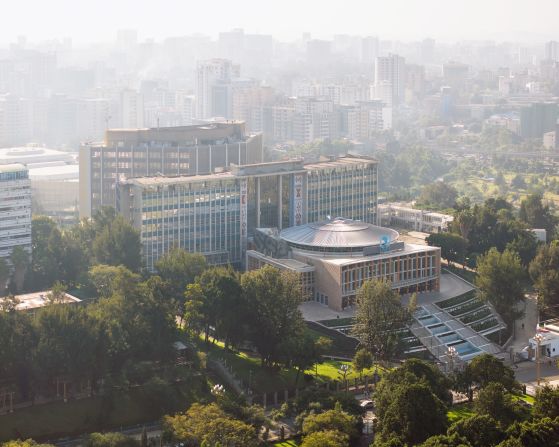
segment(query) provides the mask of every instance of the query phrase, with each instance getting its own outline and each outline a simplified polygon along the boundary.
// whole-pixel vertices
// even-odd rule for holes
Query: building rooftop
[[[24,165],[20,163],[13,163],[11,164],[3,164],[5,165],[0,164],[0,173],[7,173],[14,172],[27,171],[27,167]]]
[[[25,146],[23,147],[16,147],[0,149],[0,165],[15,163],[22,163],[28,165],[28,166],[36,164],[40,165],[44,163],[52,162],[75,163],[74,153],[60,151],[43,147],[29,146]]]
[[[428,251],[438,251],[439,248],[425,245],[407,244],[403,244],[403,249],[365,256],[352,256],[330,257],[324,257],[323,262],[338,266],[349,265],[362,262],[369,262],[375,258],[382,258],[382,259],[411,254],[416,253],[420,253]]]
[[[35,292],[26,294],[18,295],[15,297],[19,303],[17,304],[16,309],[18,311],[35,309],[47,306],[49,304],[47,296],[50,291],[43,291],[39,292]],[[64,300],[63,298],[62,303],[68,304],[81,302],[81,300],[65,292]],[[5,300],[5,298],[0,298],[0,300]]]
[[[351,248],[375,246],[396,241],[399,237],[399,233],[392,229],[377,226],[363,222],[337,217],[339,218],[292,227],[285,229],[280,233],[280,237],[289,243],[314,247],[343,248]]]
[[[79,180],[79,165],[75,164],[67,165],[69,164],[63,164],[61,165],[47,166],[36,168],[29,168],[29,176],[31,180]]]
[[[374,164],[378,164],[377,160],[373,158],[364,157],[360,157],[348,155],[334,159],[305,164],[304,168],[308,170],[312,170],[318,168],[332,167],[333,168],[346,166],[353,165],[357,163]]]

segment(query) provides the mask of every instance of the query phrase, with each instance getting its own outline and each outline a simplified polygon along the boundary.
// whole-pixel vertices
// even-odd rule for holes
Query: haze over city
[[[538,41],[552,39],[556,32],[555,0],[536,0],[529,5],[523,0],[471,0],[466,2],[441,0],[393,0],[389,2],[376,0],[351,0],[343,2],[310,0],[306,1],[286,0],[279,2],[251,0],[198,2],[179,0],[163,0],[150,2],[130,0],[106,0],[88,1],[54,0],[48,1],[23,0],[13,3],[3,14],[3,25],[0,31],[0,42],[9,42],[19,35],[26,35],[31,41],[69,37],[77,43],[108,42],[118,29],[131,28],[138,29],[140,37],[162,39],[167,37],[201,33],[216,37],[218,32],[233,28],[244,28],[247,32],[270,34],[281,40],[295,40],[305,31],[319,38],[330,37],[334,34],[378,34],[386,38],[401,40],[413,40],[431,37],[444,41],[458,40]]]
[[[18,0],[0,5],[0,447],[559,447],[559,1],[449,0],[336,1]]]

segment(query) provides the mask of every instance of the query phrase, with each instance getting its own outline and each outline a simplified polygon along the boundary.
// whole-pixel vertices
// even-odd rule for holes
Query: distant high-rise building
[[[311,66],[318,67],[326,65],[331,62],[332,50],[332,42],[324,40],[313,39],[308,41],[306,49],[307,51],[307,61]]]
[[[10,164],[6,165],[0,165],[0,258],[4,258],[9,262],[9,258],[14,248],[19,246],[24,248],[27,252],[31,253],[31,186],[27,168],[21,164]]]
[[[362,43],[361,59],[361,63],[370,65],[371,66],[374,64],[376,59],[379,55],[379,41],[378,37],[374,36],[368,36],[363,38]]]
[[[558,105],[555,103],[548,102],[550,103],[535,103],[522,108],[520,112],[520,135],[524,138],[542,138],[545,133],[555,131],[557,126],[558,110]]]
[[[445,83],[454,88],[459,89],[463,88],[468,78],[469,72],[469,66],[458,62],[453,61],[443,64],[442,74]]]
[[[545,57],[547,60],[554,61],[559,61],[559,42],[555,41],[550,41],[545,44]]]
[[[121,91],[120,100],[120,112],[121,124],[123,128],[140,128],[144,127],[144,107],[143,96],[135,90],[128,89]]]
[[[390,54],[387,56],[377,57],[375,65],[375,85],[379,85],[382,83],[390,82],[392,90],[392,104],[396,106],[403,102],[405,98],[405,58],[395,54]]]
[[[197,65],[195,78],[196,102],[196,118],[201,119],[206,119],[218,115],[223,109],[223,102],[227,100],[230,90],[229,86],[232,80],[239,77],[239,66],[234,65],[231,60],[225,59],[210,59],[212,60],[199,61]]]
[[[435,40],[431,38],[426,38],[428,39],[424,39],[421,43],[421,59],[423,63],[429,63],[433,62],[435,49]]]
[[[14,95],[9,94],[0,97],[0,147],[7,147],[21,145],[29,143],[32,138],[33,132],[33,105],[31,100],[25,98],[21,98]]]

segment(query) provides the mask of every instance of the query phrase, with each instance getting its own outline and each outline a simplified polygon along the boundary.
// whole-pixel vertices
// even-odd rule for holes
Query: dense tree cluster
[[[52,393],[54,385],[59,378],[75,383],[90,383],[94,390],[102,377],[112,374],[120,374],[130,361],[139,362],[143,360],[164,360],[172,357],[172,343],[176,338],[175,312],[170,302],[163,294],[163,281],[157,276],[142,282],[139,277],[123,267],[97,266],[94,271],[104,270],[111,271],[111,280],[98,286],[104,291],[102,297],[97,303],[86,306],[59,304],[56,298],[58,287],[53,288],[51,304],[32,313],[16,311],[14,299],[3,300],[3,308],[0,312],[0,376],[3,380],[15,383],[22,399],[31,398],[37,395]]]

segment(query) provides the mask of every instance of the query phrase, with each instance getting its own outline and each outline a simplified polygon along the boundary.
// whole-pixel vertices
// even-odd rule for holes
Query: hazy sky
[[[17,35],[26,35],[32,40],[51,38],[72,37],[76,42],[113,41],[117,29],[138,28],[140,40],[151,37],[156,39],[199,32],[215,36],[220,31],[241,27],[247,32],[269,33],[283,40],[296,40],[305,30],[317,37],[328,37],[336,33],[375,34],[382,38],[408,40],[431,37],[441,40],[480,39],[541,41],[554,38],[559,40],[557,21],[559,14],[559,0],[290,0],[33,0],[0,0],[1,9],[0,42],[14,41]]]

